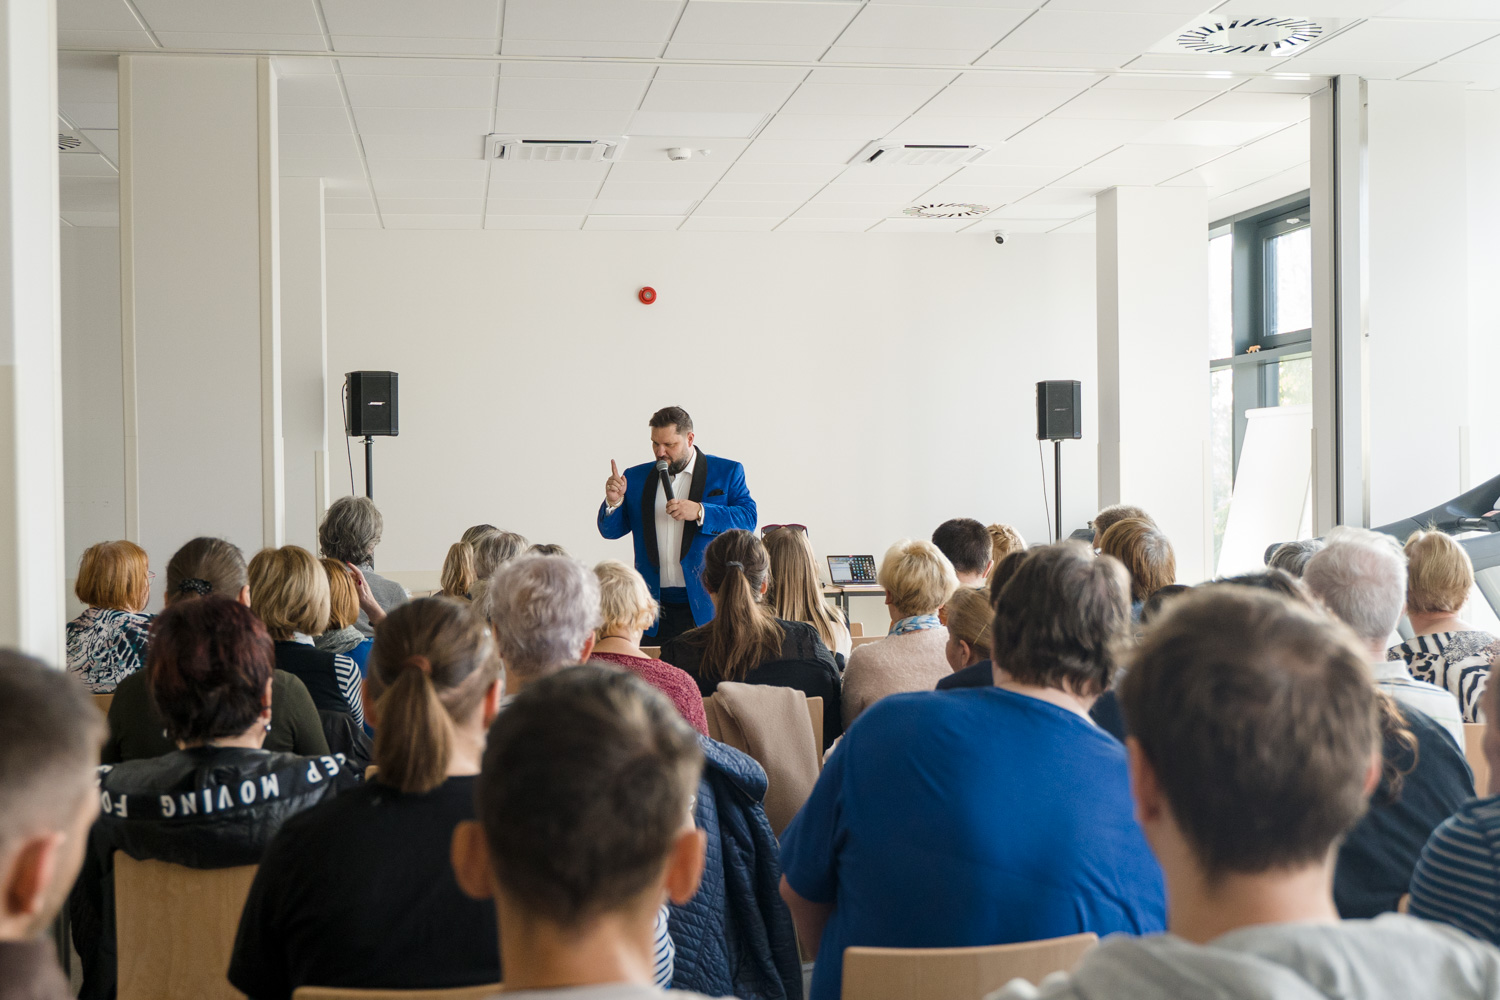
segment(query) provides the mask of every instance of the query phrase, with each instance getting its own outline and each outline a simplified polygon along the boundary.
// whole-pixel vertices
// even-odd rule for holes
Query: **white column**
[[[1500,421],[1496,421],[1494,383],[1500,368],[1500,243],[1495,237],[1500,230],[1500,114],[1500,92],[1472,91],[1465,93],[1467,115],[1468,195],[1468,387],[1467,480],[1460,487],[1471,488],[1500,473]]]
[[[121,274],[125,383],[127,532],[144,546],[159,568],[185,540],[204,533],[226,537],[248,552],[280,543],[283,534],[278,291],[278,198],[275,82],[268,58],[128,55],[120,59]]]
[[[281,272],[282,416],[285,447],[285,479],[286,541],[317,552],[316,527],[328,502],[326,389],[327,381],[327,355],[325,273],[324,182],[321,178],[286,178],[281,183]]]
[[[1099,504],[1130,503],[1146,509],[1174,543],[1180,583],[1194,583],[1211,576],[1212,538],[1209,516],[1208,273],[1206,198],[1202,188],[1119,188],[1107,190],[1097,197],[1099,440]]]
[[[63,657],[64,591],[64,542],[59,307],[58,167],[55,142],[57,116],[55,4],[38,0],[0,0],[0,646],[18,647],[60,665]]]

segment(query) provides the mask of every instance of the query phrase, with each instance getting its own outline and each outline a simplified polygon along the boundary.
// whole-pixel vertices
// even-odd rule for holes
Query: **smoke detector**
[[[83,140],[77,136],[64,133],[58,133],[58,151],[71,151],[79,149],[83,146]]]
[[[927,203],[909,207],[903,210],[904,215],[915,218],[932,219],[962,219],[979,217],[993,210],[990,206],[968,203]]]
[[[988,152],[991,147],[977,144],[941,144],[901,143],[897,141],[876,141],[868,144],[850,162],[854,164],[883,165],[956,165],[968,163]]]
[[[583,162],[597,162],[614,161],[620,157],[626,142],[625,137],[593,138],[547,138],[516,135],[491,134],[486,137],[486,158],[508,161]]]
[[[1283,57],[1300,52],[1323,35],[1325,28],[1322,24],[1301,18],[1263,16],[1219,20],[1195,26],[1181,33],[1177,39],[1178,46],[1191,52],[1214,55],[1251,55]]]

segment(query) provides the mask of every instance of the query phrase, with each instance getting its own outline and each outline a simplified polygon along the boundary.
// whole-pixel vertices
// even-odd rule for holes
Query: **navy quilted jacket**
[[[780,870],[778,845],[761,805],[768,782],[764,771],[755,760],[735,749],[700,735],[699,741],[706,759],[695,811],[696,824],[707,833],[707,860],[702,883],[695,897],[684,906],[670,906],[670,931],[677,950],[672,989],[693,991],[711,997],[736,997],[742,1000],[803,1000],[800,956],[790,914],[779,894]]]

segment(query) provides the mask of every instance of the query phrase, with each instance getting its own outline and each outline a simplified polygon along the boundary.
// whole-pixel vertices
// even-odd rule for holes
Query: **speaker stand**
[[[1055,533],[1054,542],[1061,541],[1062,515],[1061,480],[1060,471],[1061,465],[1062,439],[1054,439],[1054,517]]]
[[[373,437],[366,434],[364,438],[365,458],[365,479],[366,497],[373,500]]]

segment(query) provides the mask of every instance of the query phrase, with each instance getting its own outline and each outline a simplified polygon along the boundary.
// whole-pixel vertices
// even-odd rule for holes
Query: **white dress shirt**
[[[1379,660],[1371,664],[1377,686],[1408,708],[1423,712],[1449,732],[1461,750],[1466,746],[1463,720],[1458,702],[1453,693],[1444,688],[1413,678],[1406,664],[1399,660],[1393,661]]]
[[[686,586],[681,564],[681,546],[684,528],[683,522],[670,517],[666,512],[667,497],[658,482],[655,507],[655,516],[657,535],[660,588],[682,588]],[[674,499],[688,499],[697,455],[696,447],[690,455],[687,465],[671,480]],[[621,504],[605,507],[606,514],[612,514]],[[703,523],[703,511],[701,503],[697,522],[700,527]],[[654,470],[649,475],[658,475]]]

